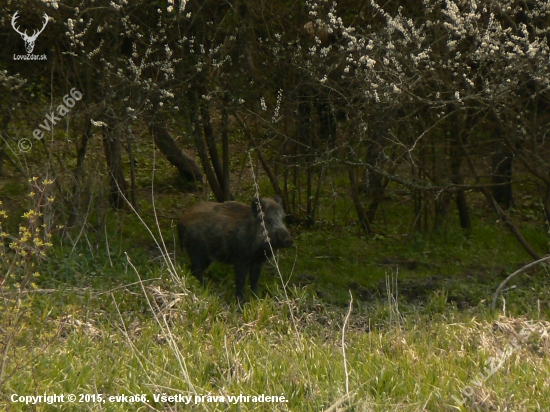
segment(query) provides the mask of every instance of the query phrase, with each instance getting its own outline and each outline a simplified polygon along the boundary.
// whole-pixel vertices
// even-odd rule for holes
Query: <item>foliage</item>
[[[500,0],[428,0],[407,2],[291,1],[25,0],[1,3],[0,33],[4,42],[0,62],[0,255],[0,382],[2,405],[24,409],[7,398],[13,393],[146,394],[150,401],[140,408],[180,410],[182,406],[153,400],[153,393],[216,395],[285,394],[288,404],[200,404],[196,410],[532,410],[545,408],[548,397],[548,268],[517,278],[499,302],[504,317],[498,318],[486,308],[492,293],[506,275],[548,250],[550,221],[549,114],[549,1]],[[189,204],[206,199],[247,201],[258,193],[281,195],[297,249],[281,253],[279,265],[268,268],[261,282],[263,295],[240,308],[233,304],[233,278],[225,265],[212,266],[206,290],[188,276],[175,241],[174,222]],[[493,358],[528,326],[534,331],[490,378],[475,386],[462,407],[455,401]],[[48,58],[39,62],[15,57],[26,52],[20,34],[10,27],[15,11],[22,31],[42,26],[45,13],[50,17],[32,52]],[[128,404],[109,404],[107,410],[127,410]],[[351,318],[343,334],[351,290]],[[40,140],[33,130],[47,131]],[[105,405],[87,405],[101,411]]]

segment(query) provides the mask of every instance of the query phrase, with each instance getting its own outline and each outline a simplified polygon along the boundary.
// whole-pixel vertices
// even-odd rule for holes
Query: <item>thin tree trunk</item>
[[[351,194],[353,203],[360,223],[362,228],[368,236],[372,236],[374,233],[366,215],[365,211],[362,205],[357,184],[357,180],[354,166],[350,165],[348,168],[348,173],[350,184]],[[354,162],[353,155],[351,148],[350,150],[349,157],[350,162]]]
[[[306,186],[307,197],[306,202],[306,227],[311,228],[314,221],[314,214],[312,208],[312,202],[313,198],[312,191],[313,167],[308,159],[306,170],[306,175],[307,179]],[[312,150],[311,146],[309,150]]]
[[[288,206],[283,195],[283,192],[280,187],[278,181],[273,172],[269,164],[265,159],[258,145],[248,127],[241,117],[236,113],[233,114],[241,126],[246,136],[249,140],[252,146],[255,150],[258,156],[258,158],[272,185],[276,194],[280,197],[283,203],[283,209],[288,213]]]
[[[547,184],[546,188],[546,192],[543,201],[543,208],[547,224],[550,229],[550,185]]]
[[[290,196],[288,186],[290,175],[290,171],[291,167],[288,156],[283,155],[283,197],[282,195],[283,203],[288,207],[284,210],[287,214],[287,220],[294,222],[294,217],[295,209],[290,207],[291,203]],[[288,135],[288,126],[290,121],[289,110],[288,106],[285,105],[284,108],[285,112],[283,120],[283,131],[285,135]],[[292,142],[284,141],[282,149],[283,154],[288,154],[289,148],[291,153],[294,146]]]
[[[499,218],[513,234],[529,255],[533,257],[536,261],[541,258],[528,243],[514,224],[510,220],[505,211],[501,208],[499,204],[494,198],[488,188],[481,186],[480,190],[484,195],[489,203],[496,213]],[[473,162],[463,145],[463,150],[470,169],[478,184],[481,182],[474,167]]]
[[[113,129],[109,129],[105,126],[103,129],[103,143],[109,175],[110,187],[111,188],[109,196],[110,202],[112,207],[119,210],[128,208],[125,199],[128,198],[127,193],[127,186],[122,167],[122,153],[120,140],[114,136]]]
[[[229,103],[229,97],[227,93],[224,97],[224,105],[222,117],[222,145],[223,167],[223,186],[224,200],[228,201],[232,199],[232,196],[230,188],[230,169],[229,146],[229,128],[228,124],[229,122],[229,114],[227,106]]]
[[[512,152],[501,138],[502,132],[498,124],[494,125],[495,130],[493,134],[495,139],[494,146],[494,151],[491,156],[492,172],[492,183],[496,185],[491,188],[492,195],[499,204],[506,210],[512,206],[513,202],[512,182],[513,154]]]
[[[74,180],[72,202],[72,206],[66,226],[67,229],[71,229],[74,225],[79,212],[81,196],[80,189],[80,185],[84,169],[84,164],[87,151],[87,147],[91,134],[91,122],[89,118],[86,117],[84,129],[79,145],[77,141],[77,163],[74,174]]]
[[[415,227],[418,232],[422,232],[422,223],[423,199],[423,192],[419,189],[413,189],[413,194],[414,202],[413,202],[415,221],[414,219],[413,227]],[[416,177],[416,181],[422,181],[422,174],[421,169],[419,164],[418,169],[419,170],[415,170],[415,166],[413,164],[412,170],[412,174]],[[420,161],[422,161],[422,148],[418,148]]]
[[[285,169],[283,175],[284,182],[283,183],[283,194],[282,198],[284,203],[287,205],[287,210],[285,210],[286,213],[289,214],[293,213],[293,211],[288,209],[291,209],[288,207],[290,199],[288,189],[288,182],[290,170],[288,163],[285,158]]]
[[[224,195],[222,190],[216,177],[208,158],[206,146],[203,138],[201,134],[200,130],[195,130],[195,142],[198,154],[200,159],[208,182],[217,201],[222,203],[224,200]]]
[[[297,207],[297,204],[299,204],[299,199],[298,192],[299,188],[298,184],[299,180],[299,174],[298,167],[294,164],[293,171],[293,186],[294,186],[292,194],[292,209],[294,212],[294,216],[295,214],[296,221],[300,221],[301,215],[300,211],[301,209]],[[296,145],[294,145],[294,154],[296,154]]]
[[[320,119],[320,127],[319,132],[320,138],[326,141],[329,149],[334,149],[336,142],[336,127],[337,125],[335,116],[331,106],[327,100],[323,102],[319,102],[317,105],[318,114]]]
[[[136,193],[137,188],[136,181],[135,165],[135,161],[133,153],[132,142],[128,140],[128,151],[130,163],[131,179],[131,187],[130,191],[131,199],[132,206],[137,210]]]
[[[522,235],[521,233],[511,221],[505,211],[501,208],[499,204],[492,196],[489,190],[483,188],[482,192],[483,191],[489,202],[499,217],[503,222],[510,230],[516,237],[520,243],[529,254],[536,260],[540,259],[540,257],[529,244]]]
[[[8,109],[4,114],[2,120],[0,131],[0,137],[2,140],[0,150],[0,176],[2,175],[4,162],[6,157],[5,149],[7,144],[7,134],[6,132],[11,121],[11,114]]]
[[[367,210],[367,218],[371,223],[375,220],[376,213],[381,202],[385,195],[387,180],[385,183],[383,177],[380,173],[369,171],[371,170],[366,169],[363,177],[363,181],[360,190],[361,192],[367,194],[372,199]],[[379,165],[378,159],[380,158],[382,147],[379,141],[382,137],[377,137],[370,145],[367,152],[366,162],[374,167],[378,167]]]
[[[0,131],[0,136],[2,139],[1,145],[0,148],[0,177],[3,173],[3,168],[6,156],[5,149],[7,144],[5,138],[5,136]]]
[[[223,191],[209,161],[206,144],[202,135],[204,129],[200,120],[199,117],[200,108],[196,91],[191,90],[189,93],[190,107],[190,118],[195,141],[196,148],[203,167],[204,172],[208,183],[217,201],[220,202],[224,202],[224,196]]]
[[[386,136],[386,131],[391,121],[391,115],[387,114],[385,110],[381,117],[373,115],[369,122],[369,136],[370,144],[368,147],[365,162],[374,168],[381,168],[381,159],[383,159],[383,151],[388,143]],[[365,194],[369,197],[371,201],[367,209],[367,215],[368,221],[372,224],[375,219],[377,210],[385,195],[386,187],[389,181],[385,181],[382,175],[373,170],[366,168],[363,177],[362,183],[359,189],[361,193]]]
[[[220,187],[223,188],[224,186],[224,175],[222,163],[217,149],[211,120],[210,111],[208,106],[204,104],[200,104],[200,108],[205,139],[207,144],[207,148],[216,177]]]
[[[452,125],[450,130],[451,136],[451,140],[449,153],[451,172],[451,183],[457,185],[461,185],[464,183],[464,179],[461,173],[461,167],[464,154],[462,147],[463,143],[461,137],[462,131],[458,130],[457,124]],[[465,229],[471,233],[472,227],[465,191],[464,190],[459,190],[456,195],[455,199],[461,228]]]
[[[459,190],[456,196],[455,200],[459,217],[459,220],[461,228],[465,229],[470,232],[472,231],[472,226],[466,196],[464,190]]]
[[[320,174],[318,178],[315,196],[313,204],[313,216],[315,216],[315,214],[318,210],[319,206],[320,193],[322,185],[325,169],[328,166],[324,165],[321,169],[321,170]]]

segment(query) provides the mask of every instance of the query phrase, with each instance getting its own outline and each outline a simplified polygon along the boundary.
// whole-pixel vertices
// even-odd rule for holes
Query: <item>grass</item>
[[[267,265],[260,280],[261,298],[250,299],[241,310],[236,304],[232,269],[224,265],[212,265],[207,274],[208,288],[201,288],[186,270],[186,260],[175,244],[173,220],[191,196],[174,195],[166,175],[156,174],[158,212],[162,215],[161,231],[175,268],[164,258],[148,232],[134,215],[94,209],[83,236],[54,246],[32,271],[40,271],[34,286],[21,287],[23,274],[3,279],[0,303],[0,410],[63,410],[124,411],[129,410],[196,411],[533,411],[550,409],[550,304],[547,266],[513,279],[498,304],[499,313],[489,312],[491,296],[505,276],[531,260],[509,233],[482,207],[472,207],[474,229],[469,235],[456,228],[451,213],[441,230],[430,233],[411,233],[412,218],[409,204],[392,202],[381,206],[378,236],[366,240],[355,222],[346,192],[335,198],[335,208],[323,210],[315,228],[292,227],[296,248],[278,254],[286,295],[274,266]],[[524,201],[511,214],[521,225],[521,231],[537,251],[547,250],[549,244],[533,202]],[[77,403],[26,405],[12,401],[12,395],[36,396],[44,394],[77,394]],[[196,402],[195,396],[239,396],[284,395],[285,402]],[[153,222],[145,174],[140,176],[139,209],[147,223]],[[93,401],[98,393],[104,399],[116,395],[145,395],[132,403]],[[193,397],[189,405],[157,397],[162,394]],[[242,185],[241,200],[252,194],[252,186]],[[11,195],[21,199],[25,194],[13,186]],[[12,214],[13,225],[21,221],[19,212]],[[520,334],[526,327],[533,331],[527,338]],[[351,293],[354,299],[345,329]]]
[[[357,228],[335,232],[302,232],[297,237],[299,259],[294,263],[292,254],[283,264],[285,274],[294,266],[294,281],[298,284],[314,284],[325,298],[336,304],[345,304],[349,287],[365,299],[370,296],[381,297],[385,294],[385,277],[388,271],[396,271],[404,289],[403,297],[424,298],[431,291],[441,288],[451,289],[451,296],[462,294],[468,305],[477,304],[490,295],[507,274],[530,261],[530,257],[517,245],[517,241],[502,228],[486,224],[478,224],[469,236],[457,230],[436,234],[415,234],[393,237],[380,237],[368,243],[357,234]],[[527,229],[525,233],[538,250],[544,250],[546,235]],[[412,283],[422,283],[425,290],[408,290]]]
[[[247,303],[242,313],[233,305],[200,290],[175,292],[181,287],[162,277],[153,281],[113,291],[62,289],[49,293],[34,292],[28,295],[25,328],[19,332],[17,344],[11,346],[2,384],[4,400],[11,410],[26,410],[22,406],[8,402],[11,394],[67,393],[117,395],[145,394],[149,402],[130,407],[123,403],[63,405],[63,410],[152,410],[188,410],[182,404],[154,402],[153,394],[214,395],[284,395],[288,403],[201,403],[191,405],[190,410],[291,410],[316,411],[328,409],[346,395],[341,336],[346,309],[328,305],[306,290],[296,290],[288,302],[280,295]],[[460,409],[453,397],[463,399],[461,392],[484,369],[489,358],[497,356],[528,322],[523,318],[501,317],[497,323],[485,309],[460,311],[436,294],[427,304],[436,311],[426,311],[412,305],[396,306],[394,300],[353,307],[345,339],[350,394],[336,410],[533,410],[543,408],[550,395],[548,358],[550,322],[538,321],[538,330],[504,361],[502,367],[479,386]],[[400,315],[390,322],[390,312]],[[3,322],[10,313],[3,308]]]
[[[266,297],[249,301],[242,311],[234,304],[233,276],[229,267],[217,264],[210,272],[211,284],[205,291],[178,265],[176,269],[183,282],[172,276],[167,266],[152,258],[156,252],[130,248],[145,234],[131,216],[118,228],[131,234],[130,238],[115,230],[106,236],[124,240],[116,247],[101,246],[94,255],[81,244],[67,259],[67,247],[56,247],[42,264],[37,289],[19,290],[13,285],[4,288],[0,320],[4,353],[1,380],[3,410],[29,410],[27,406],[11,402],[11,395],[67,394],[144,395],[148,401],[131,404],[118,402],[39,405],[36,410],[185,410],[416,411],[503,410],[526,411],[547,409],[550,396],[549,338],[548,274],[544,271],[520,277],[515,288],[505,293],[506,311],[500,318],[488,311],[488,299],[502,278],[500,271],[520,265],[527,258],[505,232],[489,227],[478,228],[470,238],[455,233],[407,236],[403,239],[388,237],[366,242],[353,229],[304,231],[296,236],[298,252],[289,251],[280,257],[283,275],[290,276],[287,301],[271,267],[261,279]],[[194,395],[239,396],[283,395],[288,402],[265,403],[195,402]],[[348,397],[342,347],[342,330],[349,300],[348,288],[353,290],[354,302],[344,338],[349,386]],[[537,329],[504,359],[501,354],[528,324]],[[193,396],[191,405],[155,400],[154,394]],[[478,378],[494,360],[502,359],[502,366],[486,379]],[[427,291],[410,289],[415,281]],[[461,309],[457,296],[469,300]],[[136,270],[125,260],[126,250]]]

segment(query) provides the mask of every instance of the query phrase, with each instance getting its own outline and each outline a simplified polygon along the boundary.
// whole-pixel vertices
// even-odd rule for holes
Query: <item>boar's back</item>
[[[254,218],[250,206],[237,202],[230,201],[222,203],[202,202],[195,205],[184,215],[180,221],[184,228],[184,235],[183,244],[190,254],[197,253],[208,255],[209,260],[215,260],[227,263],[234,263],[251,259],[262,240],[261,228]]]

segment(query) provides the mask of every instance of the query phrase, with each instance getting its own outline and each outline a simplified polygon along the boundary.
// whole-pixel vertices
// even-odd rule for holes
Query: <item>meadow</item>
[[[496,312],[490,310],[492,294],[507,275],[531,261],[506,228],[494,224],[489,210],[480,201],[475,226],[470,234],[453,228],[451,215],[444,230],[427,233],[405,232],[406,226],[385,226],[382,234],[366,239],[351,217],[347,226],[320,219],[314,227],[290,226],[297,247],[280,253],[265,269],[260,279],[261,297],[249,296],[242,308],[234,302],[233,268],[215,263],[206,274],[209,283],[205,289],[188,273],[186,257],[177,246],[173,220],[158,218],[158,228],[152,216],[166,214],[187,195],[174,195],[159,189],[155,210],[146,201],[140,204],[140,214],[108,211],[103,231],[89,232],[72,244],[54,235],[51,245],[42,246],[43,256],[21,256],[21,251],[4,245],[2,293],[0,323],[2,410],[91,410],[104,411],[143,410],[174,411],[186,410],[231,411],[522,411],[547,410],[550,397],[548,269],[543,265],[512,280],[499,299]],[[522,230],[534,246],[543,250],[548,240],[535,215],[526,214],[528,201],[519,197],[513,217],[522,219]],[[39,399],[23,397],[65,394],[64,402],[24,404]],[[407,223],[406,211],[388,201],[386,213],[400,214]],[[25,196],[23,189],[12,194],[12,200]],[[76,395],[74,403],[67,400],[68,394]]]

